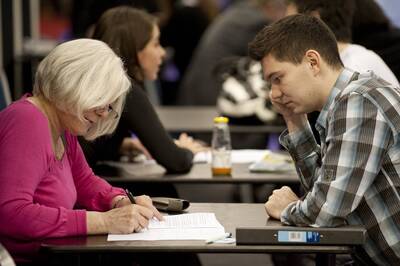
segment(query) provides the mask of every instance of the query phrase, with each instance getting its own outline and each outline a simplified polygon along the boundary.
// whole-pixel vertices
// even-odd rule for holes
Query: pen
[[[230,233],[225,233],[221,235],[217,235],[208,239],[205,241],[207,245],[208,244],[213,243],[219,240],[222,240],[230,237],[233,235]]]
[[[137,203],[135,201],[135,199],[132,193],[127,189],[125,189],[125,191],[131,203],[133,204]]]

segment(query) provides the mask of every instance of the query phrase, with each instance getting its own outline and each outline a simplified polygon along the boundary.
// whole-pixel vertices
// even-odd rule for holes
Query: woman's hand
[[[126,137],[128,138],[124,138],[120,148],[120,153],[129,157],[132,157],[132,155],[138,152],[139,152],[145,155],[147,159],[152,159],[152,157],[148,150],[147,150],[138,138],[130,138]]]
[[[140,195],[142,196],[138,196],[134,197],[135,201],[135,204],[146,207],[147,208],[153,211],[153,216],[155,216],[159,221],[163,220],[163,217],[157,209],[153,206],[152,201],[150,197],[146,195]],[[119,195],[115,197],[114,197],[112,201],[112,208],[119,208],[125,206],[131,205],[132,204],[128,197],[124,195]]]
[[[142,206],[134,204],[129,204],[129,205],[117,208],[112,209],[106,212],[100,212],[88,211],[86,219],[87,225],[87,234],[103,234],[112,233],[125,234],[129,233],[138,232],[149,225],[149,220],[155,215],[152,209]]]
[[[113,209],[106,212],[100,212],[88,211],[86,220],[87,224],[87,234],[100,234],[113,233],[124,234],[138,232],[148,226],[149,220],[155,217],[159,220],[164,220],[162,216],[157,209],[153,206],[151,198],[145,195],[135,197],[135,204],[132,204],[127,196],[123,195],[117,195],[112,201]]]
[[[179,137],[179,139],[175,140],[175,144],[180,147],[183,148],[189,149],[191,151],[195,154],[199,152],[206,151],[208,148],[202,143],[193,139],[193,138],[189,136],[185,133],[182,133]]]
[[[143,195],[135,197],[135,203],[138,205],[143,206],[152,210],[154,216],[160,221],[164,220],[163,216],[161,214],[154,206],[150,197],[146,195]]]
[[[126,234],[136,232],[148,227],[149,221],[154,215],[153,211],[149,208],[134,204],[130,205],[113,209],[109,211],[102,213],[103,217],[103,221],[107,229],[107,233]]]

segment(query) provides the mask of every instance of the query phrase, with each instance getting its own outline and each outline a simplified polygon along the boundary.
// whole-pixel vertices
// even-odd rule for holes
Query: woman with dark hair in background
[[[164,56],[165,52],[159,41],[160,32],[157,23],[156,18],[144,11],[126,6],[122,6],[110,9],[103,14],[97,23],[92,37],[106,43],[122,58],[128,74],[132,81],[132,89],[128,94],[125,107],[119,124],[114,135],[91,142],[81,139],[81,143],[88,161],[93,168],[99,160],[118,160],[120,155],[119,146],[124,151],[137,147],[143,143],[146,153],[167,169],[168,173],[180,173],[189,171],[192,165],[193,153],[202,150],[202,146],[183,133],[175,143],[165,130],[160,121],[143,88],[145,80],[153,80],[157,79],[158,72]],[[140,141],[135,143],[130,136],[132,131]]]

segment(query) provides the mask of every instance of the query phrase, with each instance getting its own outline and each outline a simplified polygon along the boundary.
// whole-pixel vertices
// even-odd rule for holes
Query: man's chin
[[[293,110],[292,108],[292,113],[296,115],[303,115],[309,113],[309,112],[302,110],[298,108],[294,108]]]
[[[301,111],[299,108],[295,108],[295,107],[291,109],[292,113],[296,114],[297,115],[304,113],[302,112]]]

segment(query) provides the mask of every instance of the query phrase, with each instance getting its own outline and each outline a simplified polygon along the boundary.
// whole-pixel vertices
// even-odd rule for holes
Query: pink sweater
[[[42,112],[25,98],[24,98],[11,105],[0,113],[0,241],[18,262],[28,258],[38,250],[31,250],[27,244],[44,238],[74,236],[87,234],[86,221],[86,210],[103,211],[109,210],[112,198],[124,193],[122,189],[114,188],[102,179],[94,175],[91,169],[87,164],[76,137],[67,132],[66,137],[67,147],[66,152],[60,161],[56,160],[51,144],[51,135],[49,126],[46,118]]]

